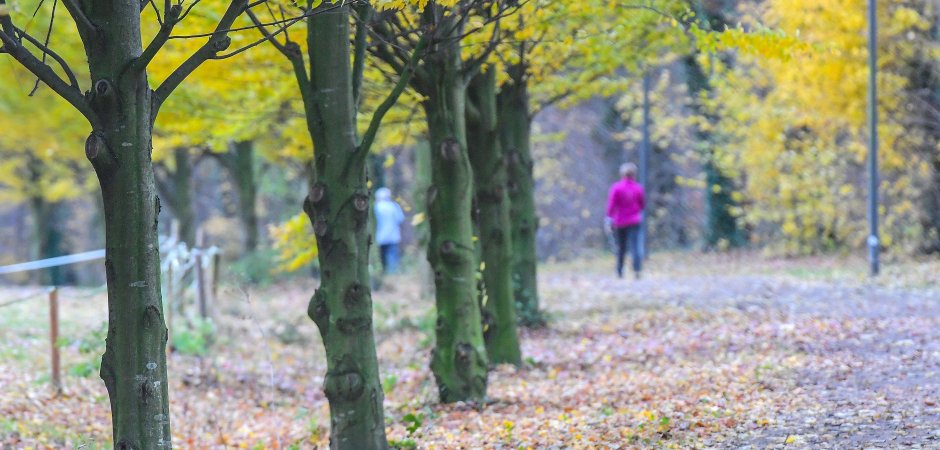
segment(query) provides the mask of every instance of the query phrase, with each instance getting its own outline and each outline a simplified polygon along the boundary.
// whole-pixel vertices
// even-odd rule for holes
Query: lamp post
[[[877,96],[877,19],[876,12],[877,0],[868,0],[869,32],[869,100],[868,109],[869,131],[869,156],[868,160],[869,182],[868,205],[868,215],[870,227],[870,233],[867,240],[871,275],[875,277],[879,272],[879,251],[880,245],[878,235],[878,131]]]

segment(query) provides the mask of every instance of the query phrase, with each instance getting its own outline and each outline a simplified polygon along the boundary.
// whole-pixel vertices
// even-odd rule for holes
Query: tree
[[[756,205],[743,211],[743,218],[755,231],[754,239],[769,242],[773,250],[793,254],[812,253],[846,247],[862,247],[867,236],[864,205],[867,195],[865,164],[868,155],[865,107],[868,80],[865,2],[857,0],[848,2],[770,2],[750,16],[756,21],[700,39],[705,50],[734,50],[736,64],[731,68],[718,58],[703,58],[699,61],[716,74],[712,78],[714,96],[706,102],[720,120],[711,127],[729,144],[719,148],[717,163],[740,182],[742,201]],[[904,243],[915,244],[924,237],[924,229],[917,225],[921,216],[915,202],[930,184],[931,166],[937,153],[923,127],[910,126],[924,121],[915,111],[925,111],[922,100],[910,95],[913,81],[909,67],[928,38],[931,27],[926,3],[914,2],[910,4],[891,3],[878,7],[879,20],[883,26],[879,35],[879,123],[882,213],[885,225],[880,241],[886,248]]]
[[[366,49],[367,20],[372,11],[369,5],[357,5],[357,23],[352,47],[350,25],[352,5],[345,3],[322,3],[306,13],[306,58],[300,44],[293,41],[281,30],[269,30],[255,13],[248,14],[264,36],[291,64],[303,102],[307,128],[314,146],[313,163],[310,168],[309,191],[303,206],[315,233],[322,281],[309,303],[308,315],[318,326],[327,355],[327,372],[324,383],[324,391],[330,404],[331,420],[331,448],[368,449],[387,448],[383,408],[383,393],[379,378],[373,329],[369,250],[372,240],[370,225],[371,206],[366,164],[382,118],[406,88],[417,59],[423,52],[423,45],[418,45],[404,67],[398,82],[373,114],[367,130],[359,138],[356,117],[361,98]]]
[[[521,364],[521,355],[516,326],[515,305],[512,286],[511,249],[511,225],[508,194],[507,157],[500,144],[497,112],[496,67],[489,67],[472,78],[468,87],[466,113],[469,158],[473,169],[477,210],[475,214],[481,250],[484,282],[486,294],[483,307],[483,328],[487,352],[491,363]]]
[[[421,106],[425,114],[430,145],[431,185],[426,196],[430,233],[427,255],[434,273],[437,315],[435,348],[432,355],[431,368],[437,382],[441,402],[449,402],[483,399],[486,393],[487,357],[483,336],[475,273],[478,266],[473,239],[473,226],[471,218],[474,176],[467,149],[466,108],[466,85],[469,75],[479,70],[490,54],[486,50],[464,62],[460,41],[467,35],[479,30],[464,31],[468,19],[492,8],[495,12],[487,20],[502,17],[515,7],[514,2],[442,2],[430,1],[418,9],[403,9],[400,16],[389,10],[380,15],[375,27],[377,41],[372,50],[374,55],[395,72],[402,73],[405,66],[401,48],[416,48],[425,41],[429,50],[421,66],[415,68],[410,87],[422,97]],[[488,43],[486,49],[494,49],[494,43]]]
[[[196,235],[196,220],[193,208],[193,189],[192,185],[193,171],[193,156],[188,148],[178,147],[173,150],[172,165],[167,163],[155,165],[155,183],[161,199],[165,202],[179,223],[179,236],[181,240],[191,247],[195,247]]]
[[[257,184],[255,180],[255,149],[254,142],[250,140],[239,140],[229,143],[226,153],[210,152],[210,154],[216,157],[225,169],[236,186],[238,205],[238,214],[245,235],[244,247],[246,254],[257,250],[259,240],[259,234],[257,206]]]
[[[674,19],[688,8],[684,1],[672,0],[647,4],[620,4],[616,6],[636,13],[610,15],[611,2],[593,0],[580,2],[525,2],[514,17],[511,38],[504,40],[499,53],[507,75],[501,79],[498,97],[498,112],[501,144],[508,157],[510,212],[513,222],[512,229],[513,285],[518,317],[523,325],[536,327],[545,324],[538,293],[536,240],[539,224],[535,199],[534,158],[531,140],[533,120],[542,110],[556,105],[566,106],[593,96],[610,96],[625,90],[629,83],[628,75],[638,76],[650,61],[660,60],[674,49],[686,47],[689,41]],[[623,48],[632,49],[624,55]]]
[[[161,106],[184,79],[210,58],[222,58],[231,41],[227,35],[235,20],[249,6],[246,0],[232,0],[205,43],[184,61],[154,91],[149,86],[147,68],[189,10],[168,0],[164,2],[162,14],[156,12],[161,27],[145,49],[142,45],[142,8],[139,2],[105,3],[86,0],[64,0],[62,4],[72,19],[82,42],[91,80],[91,90],[83,94],[75,73],[63,58],[45,43],[15,25],[13,11],[5,0],[0,0],[0,52],[8,54],[82,114],[93,130],[85,142],[85,153],[97,173],[104,203],[109,314],[108,337],[100,371],[111,400],[114,446],[118,449],[153,449],[171,447],[171,441],[165,348],[167,332],[163,317],[160,287],[160,260],[156,226],[160,203],[155,191],[151,157],[153,124]],[[47,56],[60,68],[54,69],[46,63]]]
[[[60,256],[68,251],[65,239],[65,220],[68,216],[67,201],[88,193],[93,187],[88,181],[88,170],[82,170],[80,153],[64,150],[71,146],[80,146],[86,131],[81,125],[81,117],[53,94],[43,89],[35,91],[31,101],[22,101],[22,95],[33,88],[35,80],[14,66],[5,64],[0,70],[0,79],[6,80],[0,88],[0,127],[3,131],[3,141],[0,148],[0,202],[27,203],[32,214],[35,246],[34,257],[38,259]],[[39,283],[57,285],[62,284],[68,273],[65,267],[54,267],[37,274]],[[30,117],[35,119],[24,123],[22,117]]]

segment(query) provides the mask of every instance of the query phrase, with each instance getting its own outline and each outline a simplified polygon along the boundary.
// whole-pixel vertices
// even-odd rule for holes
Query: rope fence
[[[175,311],[178,315],[183,315],[184,300],[188,289],[194,291],[202,319],[209,319],[210,304],[217,291],[217,287],[221,252],[218,247],[192,248],[178,239],[178,224],[174,223],[172,236],[160,236],[161,270],[162,290],[166,307],[166,327],[171,330]],[[0,309],[44,297],[48,298],[50,341],[50,364],[52,385],[57,395],[62,393],[59,347],[57,343],[59,331],[59,312],[60,288],[55,286],[41,288],[27,295],[17,298],[0,302]],[[3,266],[0,266],[0,275],[33,271],[105,259],[105,250],[101,249],[80,253]],[[107,291],[106,284],[74,296],[69,296],[69,300],[85,300],[99,295]],[[203,247],[204,234],[200,228],[197,233],[197,247]],[[168,352],[172,347],[172,332],[169,332],[170,340],[167,344]],[[193,280],[186,286],[186,279]]]

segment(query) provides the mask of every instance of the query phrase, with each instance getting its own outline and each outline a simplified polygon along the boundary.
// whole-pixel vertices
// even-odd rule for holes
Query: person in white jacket
[[[376,190],[374,206],[376,221],[376,227],[375,242],[379,247],[384,274],[395,273],[399,259],[399,245],[401,241],[401,225],[405,218],[401,207],[392,198],[391,191],[387,188],[383,187]]]

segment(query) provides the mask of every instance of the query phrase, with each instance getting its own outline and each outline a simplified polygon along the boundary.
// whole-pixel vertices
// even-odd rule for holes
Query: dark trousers
[[[398,244],[385,244],[380,246],[380,255],[384,273],[389,274],[396,272],[398,263]]]
[[[627,252],[631,253],[633,270],[637,275],[641,270],[641,264],[642,254],[640,256],[639,245],[640,224],[618,228],[614,228],[614,232],[617,244],[617,274],[622,277],[623,273],[623,269],[624,259]]]

